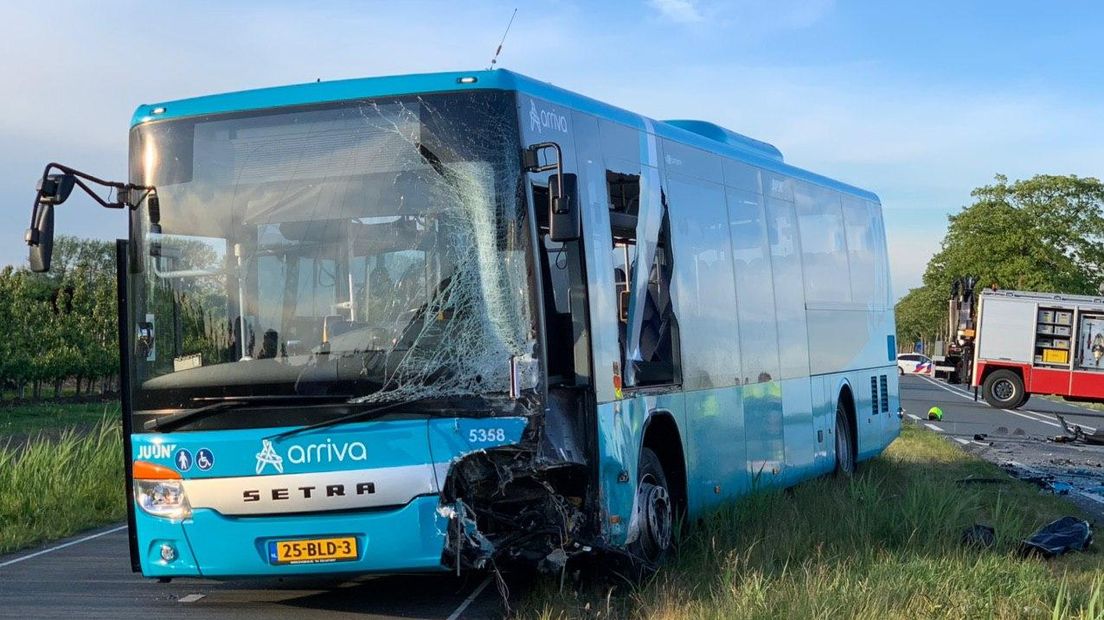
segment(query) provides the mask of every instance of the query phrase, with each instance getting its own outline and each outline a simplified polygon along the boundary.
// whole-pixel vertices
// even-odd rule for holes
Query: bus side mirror
[[[68,198],[71,193],[75,183],[75,176],[70,174],[51,174],[39,179],[36,190],[39,194],[38,200],[40,204],[56,205],[60,205]]]
[[[550,209],[549,219],[550,227],[549,235],[552,241],[560,242],[573,241],[581,238],[581,220],[578,205],[578,187],[576,174],[569,173],[552,175],[549,179]]]
[[[53,203],[43,203],[38,206],[36,220],[32,228],[27,230],[25,238],[29,246],[29,262],[32,271],[38,273],[49,271],[51,264],[53,240],[54,222]]]
[[[29,262],[32,271],[37,273],[48,272],[51,265],[53,241],[54,221],[53,207],[62,203],[69,197],[75,184],[75,175],[67,174],[49,174],[39,179],[36,188],[36,201],[34,213],[34,220],[25,234],[25,240],[29,247]]]

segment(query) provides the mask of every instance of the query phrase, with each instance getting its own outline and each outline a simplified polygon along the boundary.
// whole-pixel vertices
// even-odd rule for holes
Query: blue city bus
[[[847,475],[897,437],[900,426],[894,319],[881,207],[875,194],[788,165],[775,147],[700,120],[655,121],[506,70],[319,82],[142,105],[132,117],[129,182],[108,182],[56,163],[46,167],[27,236],[33,269],[49,269],[54,209],[75,188],[117,190],[100,204],[129,212],[129,239],[119,241],[120,330],[132,566],[148,577],[212,577],[459,570],[522,563],[556,571],[578,555],[608,553],[648,568],[664,559],[680,516],[689,521],[756,488],[782,487],[832,472]]]

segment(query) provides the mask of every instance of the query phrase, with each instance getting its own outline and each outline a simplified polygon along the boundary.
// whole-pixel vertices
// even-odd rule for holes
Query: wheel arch
[[[857,408],[853,391],[849,381],[845,379],[841,383],[838,389],[837,404],[843,406],[846,418],[849,425],[851,449],[857,463],[859,454],[858,437]]]
[[[985,363],[982,372],[981,376],[976,379],[977,384],[981,386],[991,374],[1000,370],[1008,370],[1018,375],[1021,382],[1024,386],[1026,391],[1027,385],[1026,377],[1022,366],[1016,365],[1008,365],[997,363]]]
[[[677,514],[685,514],[689,506],[687,468],[682,436],[674,416],[671,412],[664,410],[655,410],[649,414],[642,432],[641,451],[645,448],[651,449],[659,459],[670,487],[669,492],[674,496]]]

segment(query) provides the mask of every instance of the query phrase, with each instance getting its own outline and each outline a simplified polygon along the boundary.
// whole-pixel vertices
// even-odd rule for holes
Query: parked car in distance
[[[933,363],[931,359],[924,355],[916,353],[905,353],[897,355],[897,363],[900,374],[916,374],[931,375],[933,371]]]

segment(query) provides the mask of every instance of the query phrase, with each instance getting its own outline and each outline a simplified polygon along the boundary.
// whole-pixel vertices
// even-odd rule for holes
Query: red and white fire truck
[[[1022,406],[1032,394],[1046,394],[1062,396],[1069,400],[1104,402],[1104,297],[1009,291],[985,291],[979,296],[972,385],[979,387],[984,398],[993,407],[1014,408]]]

